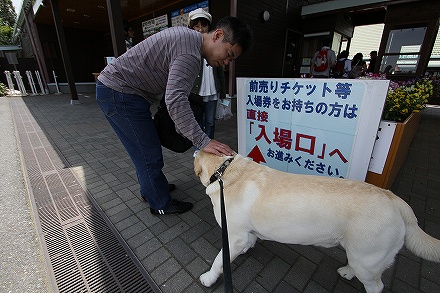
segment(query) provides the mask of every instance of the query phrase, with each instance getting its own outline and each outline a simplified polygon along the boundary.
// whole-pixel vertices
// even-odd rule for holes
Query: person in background
[[[243,21],[235,17],[223,17],[209,33],[201,34],[182,25],[165,29],[145,39],[107,65],[98,77],[96,88],[96,101],[127,151],[135,167],[141,195],[150,204],[150,213],[158,215],[184,213],[192,208],[192,203],[177,200],[170,196],[170,190],[174,188],[169,183],[162,170],[164,164],[161,144],[153,121],[150,107],[164,96],[166,107],[171,118],[174,122],[179,133],[191,140],[196,147],[219,156],[235,154],[228,145],[209,138],[202,130],[195,118],[188,99],[191,89],[200,70],[202,59],[206,59],[209,66],[218,67],[226,65],[250,49],[253,42],[253,34],[249,26]]]
[[[337,59],[337,61],[335,65],[332,69],[332,77],[337,78],[347,78],[351,70],[351,60],[348,59],[349,53],[348,51],[344,50],[342,51],[341,51]]]
[[[336,63],[336,55],[334,51],[330,47],[330,40],[324,40],[322,46],[322,48],[315,53],[311,60],[310,67],[311,77],[318,78],[329,78],[331,69]]]
[[[124,32],[125,41],[126,49],[127,51],[133,47],[133,44],[134,32],[132,27],[128,21],[124,20],[123,22]]]
[[[371,51],[370,54],[370,61],[368,67],[367,72],[373,73],[375,68],[377,57],[377,51]]]
[[[363,54],[359,52],[355,54],[351,62],[352,69],[350,74],[349,77],[352,78],[357,78],[361,76],[366,72],[367,68],[366,63],[363,59]]]
[[[209,138],[213,139],[214,137],[216,112],[218,99],[224,99],[226,95],[225,78],[223,66],[215,67],[210,66],[205,59],[202,59],[200,71],[195,81],[191,92],[195,94],[199,95],[203,98],[204,106],[203,118],[200,124],[202,128]],[[188,27],[202,33],[206,33],[211,29],[212,16],[207,12],[201,8],[194,10],[189,13],[189,22]]]

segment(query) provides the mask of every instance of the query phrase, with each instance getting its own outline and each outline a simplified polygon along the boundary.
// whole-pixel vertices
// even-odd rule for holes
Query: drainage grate
[[[39,225],[43,247],[45,251],[49,269],[53,272],[52,280],[58,292],[161,292],[134,255],[129,249],[105,216],[98,208],[98,206],[82,187],[71,170],[67,169],[64,162],[43,133],[21,99],[16,99],[11,102],[13,115],[20,143],[20,149],[27,179],[27,183],[35,213],[36,221]]]

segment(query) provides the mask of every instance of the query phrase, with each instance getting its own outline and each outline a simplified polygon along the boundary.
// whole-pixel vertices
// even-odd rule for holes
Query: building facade
[[[436,0],[410,1],[393,0],[389,1],[360,0],[356,1],[339,0],[331,1],[306,1],[276,0],[268,1],[248,0],[222,1],[218,0],[198,1],[189,0],[169,2],[157,0],[141,8],[139,1],[131,0],[122,1],[106,0],[96,0],[85,3],[78,0],[78,6],[74,8],[73,1],[54,0],[48,1],[38,0],[31,6],[31,1],[25,0],[17,23],[16,37],[20,39],[22,48],[19,57],[33,59],[44,75],[47,83],[54,83],[53,75],[57,76],[59,82],[94,82],[94,73],[99,73],[105,66],[105,57],[118,55],[117,47],[122,43],[122,19],[129,21],[135,31],[134,44],[142,41],[148,28],[154,20],[166,18],[166,26],[179,25],[178,18],[184,19],[185,11],[199,5],[205,6],[213,16],[213,23],[226,15],[234,15],[248,22],[254,31],[255,41],[252,51],[246,54],[225,69],[228,79],[230,94],[235,94],[235,77],[251,76],[260,77],[299,77],[307,74],[310,59],[315,51],[319,49],[324,39],[330,39],[332,48],[337,53],[343,50],[349,50],[354,28],[361,25],[384,23],[384,28],[378,53],[378,60],[375,71],[387,71],[392,79],[407,79],[435,72],[438,68],[427,66],[433,57],[432,53],[439,26],[440,2]],[[66,69],[66,55],[69,61]]]

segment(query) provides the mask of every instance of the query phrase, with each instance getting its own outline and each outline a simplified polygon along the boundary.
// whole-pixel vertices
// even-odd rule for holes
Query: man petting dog
[[[151,214],[167,214],[184,213],[192,208],[192,203],[179,201],[170,197],[170,191],[176,187],[168,182],[162,170],[164,164],[161,145],[153,122],[150,106],[164,95],[167,109],[179,132],[192,141],[195,147],[217,155],[231,155],[234,151],[227,145],[209,138],[202,130],[194,117],[188,99],[189,94],[200,69],[202,58],[206,59],[209,65],[215,67],[223,66],[234,60],[249,49],[253,40],[252,32],[245,22],[234,17],[225,17],[220,20],[212,31],[202,34],[189,28],[180,26],[166,29],[151,36],[133,47],[110,64],[100,73],[96,87],[96,99],[104,114],[125,147],[135,167],[142,197],[149,203]]]
[[[304,175],[282,172],[254,162],[240,155],[220,157],[201,151],[195,156],[194,171],[206,188],[206,192],[211,199],[216,220],[221,224],[220,197],[220,185],[215,179],[220,172],[223,183],[231,262],[254,245],[257,238],[291,244],[314,245],[325,247],[342,246],[346,252],[348,264],[337,270],[340,275],[349,280],[356,276],[363,284],[367,293],[381,293],[384,286],[381,280],[382,272],[393,263],[396,255],[404,244],[411,251],[418,256],[431,261],[440,262],[440,241],[428,235],[418,226],[416,217],[408,204],[389,190],[385,190],[365,182],[320,176]],[[203,285],[211,287],[223,271],[221,250],[213,262],[210,270],[199,277]]]

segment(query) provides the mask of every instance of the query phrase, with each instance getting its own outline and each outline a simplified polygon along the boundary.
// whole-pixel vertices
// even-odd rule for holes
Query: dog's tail
[[[396,196],[395,201],[396,204],[399,209],[403,219],[406,225],[405,246],[416,255],[424,259],[436,262],[440,262],[440,240],[433,237],[424,232],[418,225],[417,219],[413,211],[409,205],[405,201],[400,198]]]

